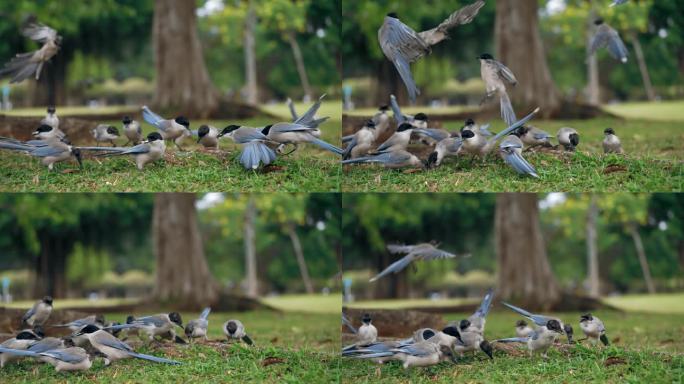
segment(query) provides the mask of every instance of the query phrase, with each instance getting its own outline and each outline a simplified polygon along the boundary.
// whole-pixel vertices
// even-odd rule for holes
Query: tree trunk
[[[309,103],[312,99],[312,91],[309,82],[304,61],[303,58],[300,47],[297,41],[296,36],[294,32],[287,33],[288,40],[292,50],[300,80],[304,91],[304,102]]]
[[[189,309],[198,309],[211,304],[217,298],[218,290],[207,264],[204,252],[202,239],[198,224],[195,203],[196,198],[194,194],[170,193],[155,194],[153,218],[153,237],[156,260],[156,282],[154,290],[154,299]]]
[[[499,295],[500,299],[515,301],[530,310],[545,310],[554,306],[561,299],[561,293],[549,263],[539,222],[538,198],[535,194],[506,193],[497,195],[497,199],[495,215],[495,242],[497,257],[497,275]]]
[[[644,86],[646,95],[649,101],[655,101],[656,99],[655,91],[652,84],[644,54],[644,53],[636,32],[633,32],[629,35],[635,50],[635,54]]]
[[[560,108],[561,100],[549,70],[542,41],[539,33],[538,6],[539,0],[496,0],[496,12],[495,31],[497,59],[509,67],[516,76],[519,82],[515,88],[511,88],[512,98],[518,109],[518,115],[523,115],[537,107],[541,107],[541,114],[546,117],[550,116]]]
[[[258,92],[257,75],[256,60],[255,45],[256,15],[253,0],[249,0],[247,16],[245,20],[244,31],[244,47],[245,57],[246,79],[246,98],[247,102],[254,105],[258,103]]]
[[[587,264],[588,274],[587,278],[588,284],[588,295],[595,298],[600,296],[599,265],[598,261],[597,238],[597,225],[598,213],[597,198],[595,194],[592,194],[589,207],[587,212],[586,225],[587,257]]]
[[[255,238],[256,207],[253,197],[250,197],[244,217],[244,235],[246,264],[246,292],[248,297],[258,297],[258,292],[257,269]]]
[[[307,265],[303,253],[299,237],[296,232],[294,224],[288,224],[287,227],[288,234],[291,240],[298,264],[302,278],[307,294],[313,294],[314,292],[313,286],[309,275]]]
[[[594,21],[596,17],[595,3],[594,0],[590,0],[591,9],[589,16],[587,30],[587,43],[586,47],[587,57],[587,76],[588,80],[587,89],[587,101],[589,105],[598,106],[600,103],[600,94],[599,75],[597,54],[590,54],[591,42],[593,38],[594,30]]]
[[[39,231],[40,252],[35,265],[35,277],[33,289],[33,297],[41,297],[45,295],[50,295],[57,298],[65,298],[67,293],[66,270],[66,258],[73,248],[73,241],[69,240],[67,235],[61,234],[57,235],[46,231]]]
[[[651,275],[650,270],[643,245],[641,237],[639,233],[637,223],[632,223],[628,225],[628,230],[633,239],[635,247],[638,257],[641,268],[643,273],[646,286],[649,294],[655,294],[656,292],[655,286]]]
[[[197,32],[196,2],[189,0],[155,0],[153,27],[153,38],[155,53],[156,77],[156,88],[154,104],[157,108],[174,111],[174,113],[203,118],[210,116],[218,106],[219,100],[217,93],[211,81],[207,71],[200,41]]]
[[[375,95],[374,103],[376,106],[389,104],[389,95],[393,94],[396,96],[398,104],[403,105],[408,102],[408,94],[403,83],[400,78],[396,69],[390,61],[385,58],[381,62],[379,66],[376,78]]]

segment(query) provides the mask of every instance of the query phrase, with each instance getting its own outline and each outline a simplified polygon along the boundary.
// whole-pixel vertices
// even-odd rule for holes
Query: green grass
[[[384,300],[362,301],[345,304],[347,306],[351,308],[393,309],[415,308],[426,307],[445,307],[476,303],[479,299],[471,298],[450,298],[446,299],[433,300],[429,299],[388,299]]]
[[[397,192],[437,192],[464,191],[513,192],[517,191],[540,192],[562,191],[567,192],[598,192],[631,191],[640,192],[681,191],[684,186],[684,133],[679,122],[658,122],[642,120],[622,120],[603,118],[584,121],[538,121],[533,124],[553,134],[562,126],[572,126],[580,132],[581,140],[577,153],[566,153],[526,152],[523,156],[537,169],[540,179],[535,179],[518,175],[496,154],[484,160],[464,158],[448,158],[439,168],[411,173],[399,170],[387,170],[375,165],[345,166],[342,191]],[[605,127],[613,127],[622,141],[626,155],[603,155],[601,144]],[[424,145],[411,145],[410,150],[423,151],[422,157],[428,156]],[[448,122],[445,128],[455,130],[461,126],[459,122]],[[499,120],[493,122],[493,131],[502,129],[503,125]]]
[[[339,314],[342,303],[342,295],[333,293],[326,295],[308,295],[304,294],[294,295],[285,295],[274,297],[267,297],[260,300],[264,303],[283,311],[290,311],[312,313],[318,313]]]
[[[504,351],[495,351],[493,360],[489,360],[484,354],[466,355],[458,364],[444,363],[428,368],[415,368],[405,371],[398,362],[391,362],[381,367],[380,376],[376,376],[376,366],[371,362],[344,358],[341,368],[344,382],[363,383],[524,383],[536,382],[583,383],[596,382],[619,383],[670,383],[681,382],[684,378],[684,340],[682,336],[684,329],[684,314],[673,315],[630,313],[624,314],[612,311],[599,311],[594,314],[605,322],[612,345],[608,347],[592,347],[588,344],[576,345],[565,351],[554,348],[550,349],[548,361],[538,357],[530,358],[524,353],[508,354]],[[514,323],[520,318],[509,311],[495,310],[488,316],[486,336],[490,340],[514,336]],[[567,322],[571,322],[577,334],[581,334],[578,323],[580,312],[557,314]],[[443,317],[448,320],[458,320],[470,314],[450,314]],[[620,364],[606,365],[607,358],[617,358]],[[383,324],[376,324],[381,336]]]
[[[671,294],[665,294],[649,295],[645,294],[637,295],[628,295],[604,298],[604,301],[611,305],[627,311],[635,311],[655,313],[674,313],[684,315],[684,293],[673,293]]]
[[[334,314],[279,313],[268,311],[255,311],[238,313],[212,313],[209,318],[210,329],[209,338],[212,342],[208,344],[199,343],[191,345],[173,345],[166,343],[162,346],[143,346],[133,338],[132,344],[137,351],[174,359],[184,364],[177,366],[171,366],[134,359],[122,360],[105,367],[101,359],[97,359],[90,371],[58,373],[50,366],[27,360],[7,366],[2,370],[0,382],[15,383],[56,383],[60,382],[79,383],[95,382],[100,383],[155,383],[214,382],[321,383],[337,382],[339,378],[339,312]],[[241,344],[228,344],[217,341],[225,339],[220,328],[224,322],[234,318],[241,319],[255,344],[252,348]],[[184,322],[197,317],[199,313],[181,313]],[[126,313],[106,317],[119,321],[125,320]],[[264,362],[270,358],[279,359],[277,363],[269,365]]]
[[[4,181],[0,185],[0,191],[13,192],[125,192],[129,191],[144,192],[197,192],[220,191],[291,192],[323,192],[339,190],[341,170],[337,156],[312,145],[302,145],[298,151],[288,156],[280,156],[268,172],[246,171],[239,163],[240,147],[228,139],[221,140],[221,153],[200,152],[198,146],[188,138],[185,145],[190,152],[178,152],[173,145],[167,145],[167,154],[165,160],[148,166],[142,171],[138,171],[130,157],[98,158],[88,155],[84,161],[84,170],[69,172],[64,170],[77,170],[76,162],[56,164],[56,172],[50,172],[35,159],[22,154],[9,151],[0,151],[0,177]],[[330,112],[331,119],[321,126],[324,140],[339,145],[341,121],[338,102],[332,101],[322,104],[320,116]],[[229,122],[249,126],[263,126],[273,122],[262,118]],[[191,121],[191,128],[196,129],[202,124],[210,124],[220,128],[227,125],[226,121]],[[289,121],[286,108],[276,106],[270,107],[285,121]],[[76,142],[75,145],[92,146],[94,142]],[[153,130],[151,126],[143,124],[145,134]],[[121,123],[117,121],[104,122],[120,127]],[[302,112],[306,106],[299,104],[298,110]],[[126,140],[120,139],[119,145],[123,145]]]
[[[626,118],[631,118],[651,120],[662,121],[684,121],[684,100],[678,100],[674,101],[665,101],[653,103],[645,102],[640,102],[617,104],[603,106],[608,111]]]

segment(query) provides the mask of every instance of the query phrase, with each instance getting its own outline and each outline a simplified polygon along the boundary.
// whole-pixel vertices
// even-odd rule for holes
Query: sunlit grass
[[[675,101],[647,102],[636,102],[608,105],[604,106],[605,109],[622,117],[640,119],[660,121],[676,121],[680,122],[684,121],[684,100],[677,100]]]
[[[637,295],[628,295],[611,297],[607,297],[603,299],[606,303],[627,311],[661,313],[684,314],[684,293],[671,293],[673,294]]]
[[[266,304],[272,306],[280,310],[296,312],[318,313],[339,314],[342,303],[342,296],[338,293],[332,293],[328,295],[317,294],[315,295],[287,295],[268,297],[261,299]]]

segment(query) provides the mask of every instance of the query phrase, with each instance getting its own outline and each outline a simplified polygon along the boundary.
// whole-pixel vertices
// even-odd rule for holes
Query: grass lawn
[[[56,172],[51,173],[36,160],[19,153],[0,150],[0,176],[3,180],[0,191],[23,192],[31,191],[52,192],[171,192],[175,191],[192,192],[225,191],[288,192],[322,192],[339,190],[341,172],[338,157],[313,145],[305,145],[293,154],[278,158],[273,167],[261,172],[245,171],[239,162],[240,147],[226,138],[221,141],[221,153],[199,152],[199,147],[188,138],[185,145],[192,151],[179,153],[173,145],[167,145],[166,159],[146,167],[142,172],[137,170],[132,159],[128,157],[108,158],[103,159],[89,156],[84,160],[84,170],[70,173],[63,170],[77,170],[75,162],[56,164]],[[341,121],[339,102],[331,101],[323,104],[319,116],[330,115],[331,119],[322,125],[323,139],[339,146]],[[252,119],[240,121],[191,121],[191,128],[196,129],[202,124],[210,124],[220,128],[230,124],[253,126],[263,126],[274,122],[266,119]],[[281,116],[284,121],[290,120],[286,107],[273,106],[265,108]],[[142,123],[145,134],[154,130],[150,125]],[[121,132],[121,121],[110,121],[105,123],[117,126]],[[94,142],[78,143],[74,145],[93,146]],[[303,112],[306,106],[298,104],[298,111]],[[119,145],[123,145],[126,140],[120,139]],[[22,110],[13,112],[21,115]]]
[[[596,382],[619,383],[671,383],[684,381],[684,313],[660,314],[632,312],[599,311],[594,314],[604,320],[612,346],[606,347],[592,347],[588,344],[575,345],[568,348],[551,348],[548,361],[539,357],[529,358],[524,349],[516,349],[510,354],[500,350],[494,352],[494,360],[490,360],[483,354],[467,355],[458,364],[444,363],[428,368],[415,368],[406,372],[398,362],[391,362],[381,367],[381,375],[376,377],[376,365],[371,362],[344,358],[342,368],[344,382],[371,383],[518,383],[541,382],[581,383]],[[515,336],[514,325],[519,316],[497,305],[488,317],[486,336],[489,340]],[[580,312],[555,314],[573,326],[577,338],[583,338],[578,324]],[[443,316],[447,320],[458,320],[466,317],[470,314],[454,313]],[[663,310],[668,304],[666,295],[662,301],[660,295],[655,297]],[[376,324],[381,336],[383,324]],[[680,300],[677,307],[683,307]]]
[[[640,192],[681,191],[684,186],[684,135],[680,122],[661,122],[642,120],[623,120],[603,118],[584,121],[534,121],[534,125],[555,135],[559,128],[565,126],[575,127],[579,132],[581,138],[577,153],[546,152],[524,153],[524,157],[537,169],[540,179],[518,176],[497,154],[484,160],[461,158],[449,158],[438,168],[427,171],[408,172],[400,170],[387,170],[375,165],[344,166],[342,191],[397,192],[436,192],[465,191],[512,192],[516,191],[543,192],[561,191],[570,192],[598,192],[631,191]],[[622,141],[626,155],[604,155],[601,144],[605,127],[613,127]],[[420,151],[423,157],[427,157],[426,147],[420,144],[409,147],[413,151]],[[463,124],[457,122],[445,123],[447,129],[456,130]],[[502,130],[503,124],[498,120],[492,122],[494,131]],[[678,112],[684,117],[684,108]]]
[[[340,360],[339,308],[333,313],[302,313],[291,307],[287,312],[258,311],[235,313],[212,313],[209,317],[209,344],[197,343],[190,345],[181,345],[166,343],[162,346],[143,346],[134,337],[131,343],[137,351],[173,359],[183,363],[179,366],[172,366],[135,359],[122,360],[106,368],[101,359],[97,359],[92,368],[85,372],[58,373],[50,366],[27,360],[7,366],[2,370],[0,382],[15,383],[56,383],[60,382],[79,383],[91,382],[152,383],[260,382],[275,383],[329,383],[338,381]],[[227,344],[221,330],[222,324],[229,319],[240,319],[255,344],[252,348],[242,344]],[[329,308],[339,302],[338,294],[325,297],[313,296],[314,303]],[[197,317],[199,313],[181,313],[184,323]],[[107,315],[107,319],[123,321],[127,314]],[[284,297],[285,301],[291,301],[293,297]]]

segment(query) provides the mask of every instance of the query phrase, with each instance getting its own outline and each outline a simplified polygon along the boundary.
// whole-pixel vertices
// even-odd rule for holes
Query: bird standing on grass
[[[573,343],[572,336],[573,338],[573,329],[569,324],[565,324],[558,318],[549,317],[541,315],[531,313],[523,309],[507,303],[503,302],[501,303],[510,309],[534,322],[536,326],[540,328],[548,325],[550,320],[554,320],[558,323],[561,328],[561,333],[565,333],[569,343]]]
[[[596,345],[599,340],[606,346],[608,346],[609,342],[606,334],[606,330],[604,324],[598,317],[594,316],[590,313],[586,313],[580,317],[580,327],[586,336],[592,343],[592,344]]]
[[[240,162],[246,170],[257,170],[262,163],[265,167],[274,162],[277,157],[275,152],[266,143],[280,144],[272,142],[260,129],[248,127],[243,127],[236,125],[229,125],[221,131],[218,137],[220,138],[224,136],[231,138],[234,142],[243,146],[242,152],[240,156]],[[264,130],[270,127],[267,126]]]
[[[508,338],[495,340],[495,342],[499,342],[503,343],[514,342],[526,343],[528,349],[531,357],[534,353],[541,353],[544,358],[547,358],[547,352],[549,348],[563,332],[559,321],[554,319],[550,319],[542,326],[540,326],[527,337],[522,337]]]
[[[624,150],[622,149],[620,140],[613,129],[614,128],[606,128],[604,131],[604,139],[602,143],[603,148],[605,153],[613,153],[622,154]]]
[[[114,140],[119,139],[119,133],[117,127],[105,125],[101,123],[91,130],[92,135],[98,146],[102,142],[109,142],[112,147],[116,147]]]
[[[57,348],[38,352],[29,350],[17,350],[0,348],[0,352],[5,352],[15,354],[16,356],[31,357],[37,358],[54,366],[57,372],[66,371],[88,370],[92,367],[92,362],[85,349],[78,347],[71,347],[67,348]]]
[[[228,321],[223,324],[223,331],[226,336],[228,340],[241,340],[247,344],[252,345],[254,344],[251,338],[247,334],[244,325],[238,320],[234,319]]]
[[[176,337],[175,327],[183,328],[182,318],[178,312],[171,312],[167,314],[165,313],[137,318],[129,325],[138,327],[142,333],[145,333],[150,341],[153,341],[155,336],[162,335],[169,333],[174,341]]]
[[[185,328],[185,333],[189,340],[191,341],[196,338],[203,338],[207,340],[208,317],[210,313],[211,309],[207,307],[203,310],[198,319],[195,319],[188,322]]]
[[[147,140],[138,145],[131,147],[106,148],[98,147],[79,147],[83,150],[96,151],[103,151],[107,152],[101,155],[105,157],[114,156],[130,155],[134,157],[138,170],[142,170],[148,164],[163,158],[166,148],[165,143],[161,134],[157,132],[152,132],[147,136]]]
[[[573,128],[567,127],[563,127],[558,130],[557,137],[559,144],[563,146],[565,150],[570,151],[575,151],[577,146],[579,145],[580,139],[578,132]]]
[[[142,141],[143,137],[141,125],[137,121],[133,120],[128,116],[124,116],[122,120],[123,126],[123,131],[128,141],[123,146],[127,146],[129,143],[133,145],[138,145]]]
[[[74,320],[64,324],[52,325],[52,327],[65,328],[69,328],[73,332],[74,332],[86,325],[95,324],[100,326],[104,326],[104,316],[100,314],[96,315],[92,315],[79,319]]]
[[[42,326],[46,323],[50,316],[53,309],[53,298],[50,296],[44,296],[43,299],[37,302],[23,315],[22,320],[22,324],[25,324],[31,327]]]
[[[517,320],[515,328],[517,337],[526,338],[530,336],[534,331],[534,329],[529,326],[525,320]]]
[[[190,130],[190,122],[185,116],[179,116],[174,119],[165,119],[151,111],[147,106],[142,106],[142,114],[145,121],[156,128],[164,140],[173,140],[177,148],[182,151],[180,144],[185,137],[192,134]]]
[[[410,64],[430,53],[432,46],[447,38],[447,31],[454,27],[470,23],[485,4],[484,0],[479,0],[474,3],[466,6],[453,13],[435,28],[418,33],[400,21],[396,13],[388,13],[378,33],[379,44],[384,54],[395,66],[407,89],[411,103],[414,103],[419,92],[411,73]]]

